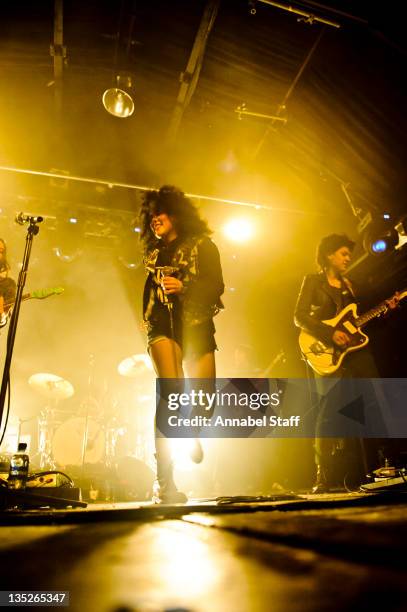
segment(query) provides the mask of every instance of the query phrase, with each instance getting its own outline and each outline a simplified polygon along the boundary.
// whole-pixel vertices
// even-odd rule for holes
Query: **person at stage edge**
[[[7,313],[8,309],[6,305],[15,299],[16,291],[16,284],[14,280],[8,276],[10,268],[7,258],[7,247],[5,241],[0,237],[0,327],[3,327],[7,322]]]
[[[346,235],[332,234],[323,238],[317,248],[317,262],[320,273],[305,275],[297,301],[294,316],[295,325],[316,337],[327,345],[336,345],[342,349],[346,348],[351,339],[344,331],[338,330],[322,322],[334,317],[349,304],[358,301],[353,285],[345,275],[350,264],[355,243]],[[316,435],[314,447],[317,476],[313,492],[318,493],[328,491],[332,486],[331,476],[334,469],[335,454],[339,450],[349,450],[358,441],[326,438],[317,435],[323,430],[324,424],[329,418],[330,405],[322,399],[316,425]],[[336,378],[342,377],[359,378],[375,378],[380,376],[368,346],[360,350],[349,353],[344,360],[341,367],[332,376]],[[397,306],[397,299],[387,301],[390,310]]]
[[[224,290],[222,271],[218,249],[209,237],[212,232],[191,201],[175,186],[164,186],[157,190],[148,191],[144,196],[140,214],[141,238],[144,245],[144,264],[147,275],[143,296],[143,318],[148,340],[148,350],[157,376],[160,380],[161,400],[158,405],[155,420],[156,434],[155,438],[157,471],[157,478],[154,485],[153,500],[158,503],[183,503],[187,501],[186,495],[177,489],[173,476],[173,469],[169,441],[161,433],[168,412],[165,399],[172,392],[181,392],[180,381],[184,376],[184,367],[189,378],[203,378],[210,382],[216,378],[215,359],[216,344],[213,317],[224,307],[220,298]],[[203,459],[203,453],[199,441],[195,439],[191,459],[198,463]]]

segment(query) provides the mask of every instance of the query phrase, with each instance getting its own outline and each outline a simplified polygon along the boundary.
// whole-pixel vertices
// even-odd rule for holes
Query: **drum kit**
[[[64,409],[63,402],[74,396],[75,390],[71,382],[53,374],[44,372],[33,374],[28,381],[29,386],[48,402],[38,415],[38,453],[35,461],[41,470],[58,470],[77,473],[82,478],[92,470],[107,474],[110,479],[124,468],[141,467],[144,481],[153,480],[153,413],[151,389],[153,384],[151,360],[145,354],[137,354],[124,359],[117,365],[117,371],[121,376],[131,380],[132,405],[130,410],[123,410],[116,399],[110,399],[106,382],[101,401],[94,397],[95,390],[93,371],[94,360],[91,355],[88,382],[88,395],[75,411]]]

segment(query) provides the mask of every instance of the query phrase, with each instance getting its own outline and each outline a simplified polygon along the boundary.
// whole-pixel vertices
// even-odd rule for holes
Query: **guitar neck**
[[[283,359],[285,355],[284,351],[280,351],[272,361],[267,367],[266,369],[261,372],[261,378],[267,378],[270,372],[279,361]]]
[[[367,324],[371,320],[379,316],[388,310],[388,307],[384,301],[377,306],[371,309],[356,319],[356,323],[357,327],[361,328]]]
[[[356,325],[360,328],[367,324],[371,320],[379,316],[387,311],[389,307],[385,300],[378,305],[365,313],[356,319]],[[397,294],[399,302],[400,301],[407,297],[407,289],[403,289],[402,291]]]
[[[15,299],[11,300],[10,300],[4,303],[4,308],[9,308],[14,305],[15,301]],[[31,293],[27,293],[22,295],[22,301],[26,300],[31,299],[32,296]]]

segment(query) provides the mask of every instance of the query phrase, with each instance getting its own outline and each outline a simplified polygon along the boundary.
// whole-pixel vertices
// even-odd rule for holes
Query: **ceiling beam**
[[[256,160],[267,138],[281,113],[285,111],[287,103],[305,70],[313,56],[319,44],[325,30],[325,25],[320,31],[310,50],[301,65],[287,91],[282,101],[278,106],[275,114],[276,116],[268,124],[254,152],[253,158]]]
[[[66,48],[63,44],[63,0],[54,0],[54,21],[53,42],[50,46],[50,54],[53,58],[54,72],[54,90],[55,110],[58,118],[61,116],[62,110],[63,69],[66,56]]]
[[[291,5],[285,4],[280,3],[273,0],[257,0],[264,4],[272,6],[295,14],[300,16],[299,20],[302,20],[311,25],[317,22],[336,28],[341,28],[340,24],[329,19],[324,17],[320,16],[314,14],[309,11],[304,11],[303,9],[297,8]]]
[[[208,0],[192,49],[185,71],[181,73],[180,78],[181,83],[176,102],[172,115],[167,133],[167,144],[171,144],[175,143],[180,125],[185,111],[189,104],[196,88],[203,62],[207,42],[216,18],[219,6],[220,0]]]

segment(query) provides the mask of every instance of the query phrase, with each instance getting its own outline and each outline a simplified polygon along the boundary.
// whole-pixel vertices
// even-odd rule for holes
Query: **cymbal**
[[[117,368],[119,374],[126,377],[135,378],[141,377],[146,375],[153,370],[153,367],[150,359],[147,355],[143,354],[136,354],[122,360],[119,364]]]
[[[38,373],[31,376],[28,381],[29,385],[43,396],[52,400],[60,400],[70,398],[74,393],[74,387],[70,382],[60,377],[50,373]]]

